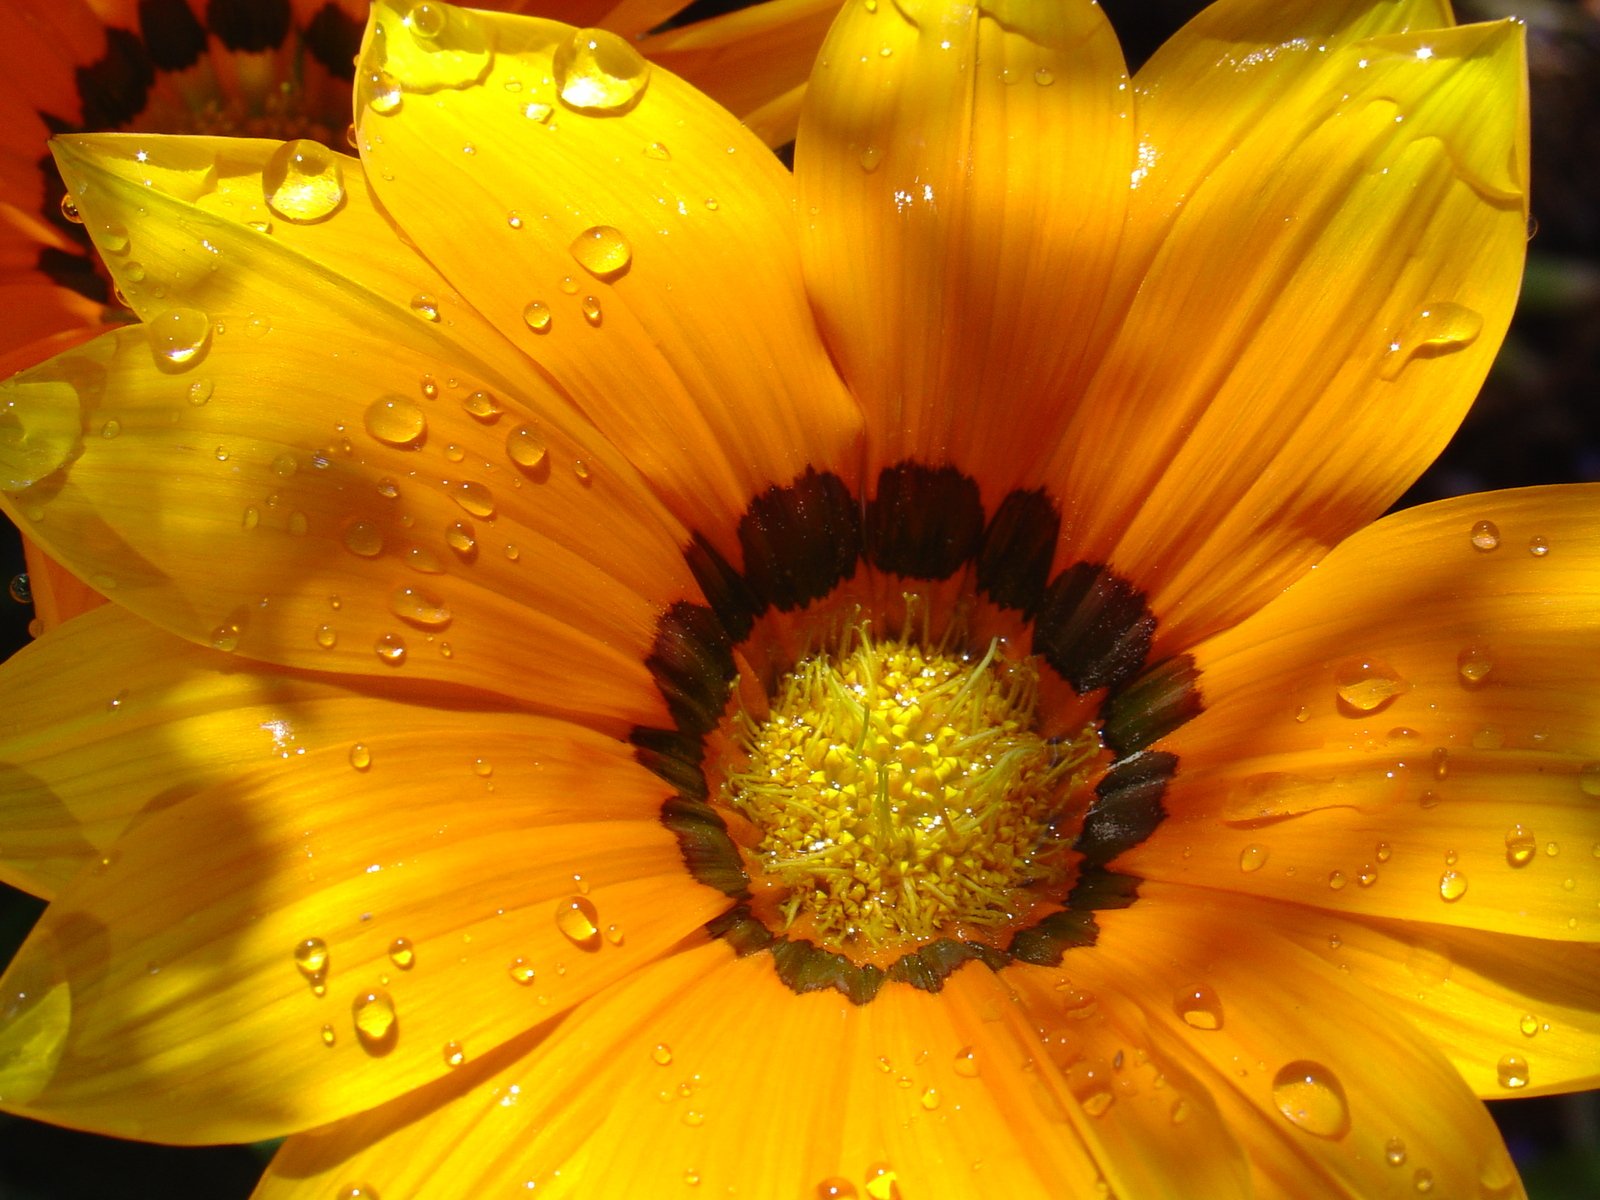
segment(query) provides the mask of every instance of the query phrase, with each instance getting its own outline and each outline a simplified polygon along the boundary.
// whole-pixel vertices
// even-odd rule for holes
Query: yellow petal
[[[770,0],[642,39],[638,47],[645,56],[690,82],[735,114],[770,146],[778,146],[794,139],[799,115],[799,102],[819,48],[840,6],[838,0]]]
[[[1516,1174],[1493,1121],[1437,1047],[1370,991],[1349,981],[1337,968],[1256,922],[1259,903],[1201,889],[1145,883],[1132,907],[1097,914],[1101,935],[1093,950],[1070,953],[1062,967],[1085,994],[1142,1009],[1150,1041],[1207,1085],[1226,1125],[1251,1157],[1256,1194],[1365,1198],[1430,1190],[1438,1195],[1520,1195]],[[1316,918],[1303,910],[1301,924]]]
[[[322,1124],[381,1103],[451,1072],[452,1042],[472,1058],[642,968],[726,905],[726,898],[686,877],[675,838],[655,819],[662,787],[616,742],[522,715],[475,714],[470,721],[368,700],[360,754],[343,741],[355,724],[353,709],[334,704],[324,742],[313,711],[307,728],[288,726],[282,762],[147,815],[110,853],[108,864],[78,876],[51,905],[0,984],[14,1020],[0,1034],[0,1094],[7,1109],[90,1130],[178,1143],[253,1140]],[[52,1036],[39,1041],[26,1014],[50,1004]],[[327,962],[296,960],[296,948],[319,938]]]
[[[538,21],[449,9],[443,33],[421,38],[389,5],[376,6],[359,70],[358,107],[361,150],[378,196],[405,232],[478,311],[553,377],[641,471],[678,517],[737,553],[731,530],[752,496],[774,483],[787,483],[811,465],[853,472],[857,412],[835,375],[815,331],[799,274],[788,176],[764,146],[721,110],[613,35]]]
[[[32,604],[41,632],[56,628],[73,617],[103,605],[106,598],[84,583],[49,556],[35,543],[24,539],[24,557],[27,568]]]
[[[1133,155],[1133,134],[1121,52],[1101,11],[1086,0],[1047,4],[1023,0],[991,7],[893,3],[848,5],[820,55],[805,104],[795,159],[807,277],[830,346],[868,414],[871,462],[878,467],[913,458],[980,471],[987,500],[996,500],[1053,439],[1100,350],[1095,325],[1111,276]]]
[[[1092,561],[1108,561],[1146,590],[1161,621],[1156,656],[1234,622],[1264,602],[1338,541],[1385,509],[1441,449],[1471,402],[1508,324],[1524,254],[1527,133],[1521,25],[1509,23],[1380,36],[1281,54],[1300,65],[1291,78],[1273,81],[1285,94],[1204,177],[1167,179],[1162,197],[1175,212],[1144,277],[1047,476],[1067,481],[1065,553]],[[1182,103],[1190,77],[1149,82],[1174,105]]]
[[[326,670],[465,682],[626,722],[659,720],[658,697],[643,668],[660,608],[694,590],[678,549],[687,539],[624,460],[511,348],[438,282],[373,208],[356,162],[338,158],[346,185],[337,211],[320,222],[291,222],[248,202],[280,148],[271,143],[203,143],[138,138],[79,140],[60,150],[93,232],[146,323],[108,335],[2,385],[13,424],[0,430],[9,508],[28,534],[80,576],[121,603],[182,636],[260,659]],[[152,187],[124,178],[142,170]]]
[[[1600,706],[1590,657],[1600,631],[1600,542],[1593,519],[1600,487],[1589,485],[1473,495],[1396,514],[1348,540],[1276,602],[1195,652],[1206,711],[1163,742],[1181,764],[1163,802],[1171,816],[1148,842],[1119,861],[1139,874],[1290,900],[1329,909],[1567,940],[1600,940],[1600,878],[1591,849],[1600,842]]]

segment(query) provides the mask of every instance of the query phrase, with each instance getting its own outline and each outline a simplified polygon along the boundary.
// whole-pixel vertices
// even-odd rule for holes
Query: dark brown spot
[[[289,33],[291,21],[291,0],[208,0],[206,7],[206,25],[228,50],[256,52],[274,49],[282,45]]]
[[[1025,618],[1033,618],[1042,601],[1059,535],[1060,516],[1055,504],[1045,492],[1020,490],[1008,494],[988,523],[978,561],[978,588],[1000,607],[1021,611]]]
[[[868,562],[880,569],[914,579],[945,580],[976,556],[983,531],[984,517],[977,483],[951,466],[934,468],[910,461],[882,470],[874,498],[867,504],[863,531],[864,553]]]
[[[303,40],[308,52],[336,78],[348,81],[354,79],[354,61],[359,51],[363,27],[362,22],[352,16],[337,4],[329,2],[322,7],[305,27]]]
[[[138,7],[139,28],[152,61],[157,68],[167,71],[183,70],[197,62],[205,50],[207,38],[204,29],[185,0],[140,0]]]
[[[1175,755],[1157,751],[1144,751],[1113,765],[1096,787],[1096,798],[1090,807],[1074,847],[1090,865],[1102,866],[1119,854],[1143,842],[1167,815],[1161,802],[1178,761]]]
[[[1081,694],[1118,685],[1136,674],[1147,655],[1156,623],[1140,591],[1104,565],[1080,562],[1062,571],[1048,587],[1034,626],[1033,649]]]
[[[1120,759],[1146,748],[1191,720],[1205,709],[1199,686],[1200,672],[1191,655],[1181,655],[1168,659],[1146,671],[1109,697],[1102,711],[1102,735],[1107,745]]]
[[[827,595],[834,587],[855,575],[860,545],[859,513],[855,499],[838,476],[809,469],[787,487],[771,487],[753,499],[737,530],[744,557],[744,578],[760,604],[788,612]]]

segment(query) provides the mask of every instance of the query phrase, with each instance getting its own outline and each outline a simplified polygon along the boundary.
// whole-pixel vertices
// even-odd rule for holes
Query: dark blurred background
[[[1455,10],[1461,22],[1518,15],[1528,26],[1533,122],[1533,212],[1536,217],[1521,305],[1502,353],[1479,401],[1448,449],[1397,505],[1402,507],[1463,493],[1536,484],[1600,480],[1600,101],[1600,0],[1457,0]],[[0,1116],[0,1200],[244,1200],[272,1151],[271,1145],[178,1149],[95,1137]],[[1600,1092],[1490,1103],[1535,1200],[1592,1200],[1600,1195]],[[1122,38],[1132,68],[1204,4],[1194,0],[1100,0]],[[28,640],[29,607],[19,541],[8,524],[0,534],[0,579],[10,581],[8,595],[0,597],[0,654],[9,654]],[[8,960],[42,910],[39,900],[0,888],[0,963]],[[734,6],[725,0],[696,4],[686,15],[694,18]]]

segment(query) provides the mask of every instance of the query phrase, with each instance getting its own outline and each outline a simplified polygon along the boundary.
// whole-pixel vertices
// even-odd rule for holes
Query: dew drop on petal
[[[219,625],[212,630],[211,637],[211,646],[215,649],[227,653],[237,650],[241,635],[241,631],[238,625],[230,622]]]
[[[352,1004],[352,1016],[357,1037],[363,1048],[373,1053],[384,1053],[393,1046],[397,1033],[397,1016],[394,1004],[388,993],[379,987],[358,993]]]
[[[508,964],[507,971],[512,981],[522,986],[530,986],[536,979],[536,971],[526,958],[520,956],[515,958]]]
[[[573,896],[559,903],[555,911],[555,920],[558,930],[575,945],[586,950],[593,950],[599,947],[601,939],[597,911],[594,904],[584,896]]]
[[[1532,1013],[1524,1013],[1519,1022],[1519,1030],[1526,1037],[1533,1037],[1537,1035],[1540,1027],[1538,1019]]]
[[[415,965],[415,950],[411,941],[404,937],[396,937],[391,943],[388,949],[388,956],[395,966],[403,970],[410,970]]]
[[[591,274],[603,280],[610,280],[625,272],[631,263],[631,247],[622,233],[614,227],[602,225],[587,228],[575,238],[569,248],[574,259]]]
[[[475,390],[462,400],[462,407],[469,415],[484,424],[492,424],[503,414],[493,394],[483,390]]]
[[[581,304],[581,308],[585,321],[592,326],[598,327],[602,323],[603,313],[598,298],[592,295],[585,296]]]
[[[344,545],[351,553],[364,557],[373,557],[382,553],[384,543],[381,531],[375,523],[363,520],[356,520],[346,527],[343,536]]]
[[[410,304],[411,309],[425,320],[431,323],[437,323],[440,319],[440,311],[438,302],[431,295],[420,293],[412,297]]]
[[[1433,301],[1416,310],[1390,342],[1379,371],[1381,379],[1391,381],[1397,379],[1408,362],[1415,358],[1432,358],[1463,349],[1476,341],[1483,327],[1483,317],[1475,310],[1449,301]]]
[[[1481,520],[1474,524],[1470,532],[1470,543],[1476,550],[1486,553],[1496,550],[1500,544],[1500,533],[1498,527],[1492,522],[1488,520]]]
[[[407,652],[404,641],[395,634],[383,634],[374,642],[374,650],[378,657],[388,664],[394,666],[402,665],[405,660]]]
[[[1299,1060],[1288,1064],[1275,1073],[1272,1085],[1273,1099],[1280,1112],[1300,1129],[1315,1136],[1326,1138],[1341,1138],[1349,1129],[1349,1110],[1343,1087],[1335,1075],[1322,1064],[1307,1060]]]
[[[407,26],[417,37],[427,40],[433,40],[439,37],[444,31],[448,17],[447,10],[440,5],[424,1],[413,6],[404,19]]]
[[[1426,1194],[1432,1191],[1434,1184],[1432,1172],[1426,1168],[1419,1168],[1413,1174],[1413,1186],[1415,1191]]]
[[[1174,1000],[1174,1010],[1190,1027],[1202,1030],[1217,1030],[1223,1026],[1223,1010],[1219,999],[1213,989],[1203,984],[1196,984],[1179,991]]]
[[[323,624],[318,626],[314,634],[314,639],[317,645],[324,649],[331,649],[337,644],[337,634],[331,625]]]
[[[1549,544],[1547,539],[1541,536],[1535,536],[1530,538],[1528,545],[1529,553],[1535,557],[1545,557],[1549,552]]]
[[[404,560],[407,566],[421,574],[442,574],[445,570],[445,563],[429,549],[419,546],[412,546],[405,551]]]
[[[1513,1090],[1526,1087],[1529,1081],[1528,1065],[1525,1059],[1516,1055],[1507,1055],[1500,1058],[1496,1066],[1497,1078],[1501,1086]]]
[[[535,431],[523,424],[508,432],[506,443],[507,454],[515,465],[523,469],[531,471],[538,468],[546,459],[547,449],[544,443]]]
[[[1537,848],[1535,835],[1522,824],[1516,824],[1507,831],[1504,838],[1507,864],[1515,868],[1525,867],[1535,858]]]
[[[1440,876],[1439,887],[1439,896],[1446,902],[1455,902],[1464,896],[1468,887],[1468,883],[1464,873],[1451,869],[1446,871]]]
[[[1340,711],[1348,716],[1359,716],[1381,710],[1411,687],[1391,667],[1377,660],[1359,659],[1342,664],[1334,671],[1334,680]]]
[[[369,1184],[362,1183],[345,1186],[335,1195],[335,1200],[382,1200],[378,1192]]]
[[[462,1065],[466,1059],[464,1048],[460,1042],[452,1040],[445,1043],[442,1050],[443,1059],[446,1066],[453,1069]]]
[[[1592,762],[1584,764],[1579,770],[1578,775],[1579,786],[1584,794],[1594,797],[1600,797],[1600,762]]]
[[[363,423],[368,433],[378,441],[395,447],[408,447],[416,445],[424,436],[427,426],[426,418],[420,406],[408,398],[391,394],[372,402],[363,413]]]
[[[651,1052],[652,1061],[658,1065],[663,1066],[671,1065],[673,1058],[672,1049],[665,1043],[656,1043]]]
[[[62,196],[60,203],[60,210],[64,219],[73,224],[83,224],[83,218],[75,200],[68,192]]]
[[[876,1164],[868,1168],[866,1180],[866,1192],[870,1200],[901,1200],[901,1192],[898,1186],[897,1172],[885,1164]]]
[[[298,139],[281,144],[269,157],[262,170],[262,184],[267,204],[279,216],[296,223],[310,223],[329,217],[344,200],[342,169],[337,155],[320,143],[309,139]]]
[[[956,1054],[953,1068],[956,1075],[966,1078],[976,1078],[981,1071],[974,1047],[969,1045],[961,1048]]]
[[[459,482],[452,492],[453,498],[459,506],[473,516],[481,518],[489,518],[495,514],[495,504],[492,494],[485,485],[471,480]]]
[[[296,945],[293,952],[294,962],[301,974],[306,978],[318,995],[322,994],[328,971],[330,956],[328,948],[323,939],[314,937],[305,939]]]
[[[656,141],[648,144],[645,148],[644,153],[646,157],[661,161],[671,160],[671,154],[669,148],[662,142]]]
[[[457,521],[447,528],[445,535],[446,544],[463,560],[470,561],[476,556],[477,544],[474,531],[471,525],[464,521]]]
[[[378,69],[361,73],[357,83],[358,104],[364,103],[366,108],[381,116],[390,116],[401,109],[403,94],[398,80],[386,70]]]
[[[859,1192],[853,1183],[842,1177],[832,1176],[818,1182],[814,1194],[817,1200],[858,1200]]]
[[[350,749],[348,757],[351,766],[358,771],[365,771],[370,768],[372,761],[370,749],[364,743],[355,743]]]
[[[209,345],[212,333],[212,326],[206,314],[196,309],[176,306],[165,310],[146,323],[145,330],[154,356],[158,365],[183,367],[196,361],[202,356]]]
[[[1253,843],[1243,848],[1239,857],[1239,868],[1241,872],[1250,873],[1258,870],[1266,863],[1269,852],[1266,847]]]
[[[921,1107],[929,1112],[938,1108],[941,1102],[940,1092],[934,1087],[929,1087],[924,1090],[920,1098]]]
[[[334,1028],[331,1024],[325,1024],[321,1027],[320,1036],[323,1044],[330,1047],[335,1043],[336,1035]]]
[[[553,319],[552,312],[548,305],[541,301],[536,300],[528,302],[523,311],[523,320],[529,329],[537,333],[547,333],[551,327]]]
[[[1180,1098],[1172,1103],[1169,1110],[1170,1119],[1173,1124],[1182,1124],[1187,1120],[1190,1114],[1190,1106],[1187,1100]]]
[[[1463,684],[1469,687],[1478,686],[1488,677],[1493,667],[1493,661],[1487,650],[1479,646],[1469,646],[1461,649],[1457,659],[1458,673]]]
[[[557,48],[553,59],[552,70],[560,98],[569,107],[586,112],[619,113],[635,103],[648,84],[651,66],[628,41],[613,33],[598,29],[578,29]]]
[[[1392,1167],[1399,1167],[1405,1163],[1407,1156],[1407,1151],[1404,1141],[1397,1137],[1391,1137],[1385,1144],[1385,1160]]]

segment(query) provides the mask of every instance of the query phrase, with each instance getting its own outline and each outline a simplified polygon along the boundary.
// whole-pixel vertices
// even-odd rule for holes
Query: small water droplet
[[[413,546],[408,548],[404,555],[404,560],[407,566],[421,574],[441,574],[445,572],[445,565],[438,555],[425,547]]]
[[[1390,1167],[1399,1167],[1405,1163],[1407,1155],[1406,1147],[1404,1141],[1397,1137],[1390,1137],[1385,1144],[1385,1158]]]
[[[1298,1060],[1283,1067],[1274,1076],[1272,1087],[1273,1099],[1280,1112],[1300,1129],[1315,1136],[1326,1138],[1340,1138],[1349,1130],[1349,1111],[1343,1087],[1337,1077],[1324,1065],[1308,1060]]]
[[[208,402],[214,392],[214,382],[209,379],[198,379],[190,383],[188,390],[188,402],[196,407],[201,406]]]
[[[870,173],[878,167],[882,160],[883,152],[881,148],[875,145],[867,145],[861,149],[858,155],[858,162],[863,171]]]
[[[1070,1065],[1065,1072],[1065,1078],[1069,1088],[1085,1112],[1092,1117],[1102,1117],[1113,1105],[1116,1097],[1111,1089],[1109,1069],[1102,1063],[1079,1061]]]
[[[516,211],[510,211],[507,216],[507,223],[510,228],[514,230],[522,229],[524,223],[522,217]]]
[[[63,194],[60,203],[60,210],[64,219],[75,224],[83,224],[83,218],[74,198],[69,194]]]
[[[1487,649],[1480,646],[1468,646],[1460,651],[1457,661],[1459,678],[1465,686],[1474,687],[1479,685],[1488,677],[1493,667],[1493,661]]]
[[[430,41],[439,37],[445,30],[449,12],[443,6],[425,2],[415,5],[404,19],[407,26],[418,37]]]
[[[1392,848],[1390,844],[1386,842],[1380,842],[1376,844],[1375,853],[1378,863],[1385,863],[1389,861],[1392,856]]]
[[[1535,536],[1529,539],[1528,547],[1529,553],[1536,557],[1543,557],[1549,553],[1549,544],[1546,538],[1539,536]]]
[[[592,476],[591,470],[586,462],[582,459],[574,460],[573,467],[574,474],[580,482],[587,482]]]
[[[425,399],[436,400],[439,394],[439,386],[432,376],[426,374],[421,377],[420,384],[420,392]]]
[[[541,124],[547,123],[553,114],[554,110],[553,106],[547,103],[535,102],[529,102],[521,105],[521,112],[527,118]]]
[[[462,407],[471,416],[483,424],[494,424],[503,413],[492,393],[482,390],[475,390],[462,400]]]
[[[121,255],[128,251],[130,243],[127,230],[120,222],[109,220],[99,224],[94,232],[93,239],[99,249],[106,253]],[[158,289],[157,296],[161,294]]]
[[[403,93],[398,80],[386,70],[378,69],[363,73],[358,81],[359,100],[371,111],[381,116],[388,116],[400,110],[403,99]]]
[[[476,558],[477,544],[473,527],[465,521],[456,521],[446,529],[445,539],[448,546],[462,559],[469,562]]]
[[[298,139],[283,143],[269,157],[262,170],[262,184],[268,206],[281,217],[296,223],[309,223],[323,220],[337,210],[344,200],[342,168],[336,155],[320,143],[309,139]]]
[[[1258,870],[1266,863],[1269,852],[1267,848],[1258,844],[1249,844],[1240,852],[1239,865],[1241,872],[1250,873]]]
[[[1438,889],[1441,898],[1447,902],[1455,902],[1464,896],[1468,887],[1467,879],[1463,873],[1452,869],[1445,871],[1440,877]]]
[[[183,307],[165,309],[145,325],[145,330],[158,366],[186,366],[196,362],[203,357],[210,343],[213,328],[206,314],[196,309]]]
[[[411,309],[424,319],[432,323],[437,323],[440,319],[440,311],[438,303],[432,296],[424,293],[420,293],[413,296],[410,302]]]
[[[606,940],[615,946],[619,946],[623,944],[625,940],[625,934],[619,924],[611,923],[605,927],[604,933]]]
[[[631,247],[622,233],[612,226],[601,225],[586,229],[571,243],[569,250],[576,261],[591,274],[603,280],[611,280],[625,272],[631,264]]]
[[[1050,86],[1054,81],[1054,75],[1049,69],[1042,67],[1034,72],[1033,78],[1037,85],[1042,86]]]
[[[391,446],[410,447],[417,445],[424,437],[427,427],[426,417],[419,405],[406,397],[390,394],[370,403],[363,414],[363,423],[368,433],[377,440]]]
[[[352,746],[348,756],[351,766],[358,771],[365,771],[369,769],[372,761],[370,750],[364,743],[357,743]]]
[[[1483,318],[1478,312],[1456,303],[1441,301],[1430,303],[1415,311],[1388,346],[1379,370],[1380,378],[1390,381],[1397,379],[1410,361],[1417,358],[1432,358],[1463,349],[1475,342],[1483,327]]]
[[[853,1183],[842,1177],[832,1176],[819,1181],[814,1192],[818,1200],[858,1200],[859,1192]]]
[[[1357,874],[1358,885],[1364,888],[1372,886],[1377,880],[1378,876],[1371,864],[1364,864]]]
[[[351,553],[364,557],[374,557],[382,553],[384,543],[381,531],[375,523],[363,520],[356,520],[346,527],[343,536],[344,545]]]
[[[336,1036],[334,1028],[331,1024],[324,1024],[321,1029],[320,1034],[321,1039],[324,1045],[330,1047],[335,1044]]]
[[[211,639],[211,644],[213,648],[226,653],[231,653],[237,649],[241,636],[241,630],[237,624],[229,622],[217,626],[212,630]]]
[[[388,951],[389,958],[399,968],[403,970],[410,970],[415,965],[415,952],[413,944],[407,937],[396,937],[390,944]]]
[[[512,981],[522,986],[529,986],[535,981],[536,975],[535,969],[526,958],[520,956],[515,958],[508,964],[507,971]]]
[[[620,112],[635,104],[649,82],[650,65],[629,42],[615,34],[599,29],[578,29],[557,48],[553,59],[552,70],[560,98],[568,106],[579,111],[605,113]]]
[[[1525,1087],[1529,1081],[1528,1063],[1520,1056],[1508,1054],[1499,1059],[1496,1068],[1498,1081],[1502,1087],[1513,1090]]]
[[[661,1066],[666,1066],[671,1064],[673,1060],[673,1052],[666,1043],[656,1043],[651,1052],[652,1061]]]
[[[585,321],[592,326],[598,327],[602,323],[603,315],[599,300],[594,296],[585,296],[581,304],[581,308]]]
[[[648,144],[645,148],[644,153],[646,157],[657,160],[666,161],[671,159],[671,153],[667,146],[661,142],[657,141]]]
[[[1585,764],[1579,769],[1578,776],[1579,787],[1584,794],[1594,797],[1600,797],[1600,761]]]
[[[506,443],[507,454],[517,466],[527,471],[536,470],[545,461],[547,454],[547,447],[535,431],[526,425],[521,425],[510,431],[507,436]]]
[[[393,633],[381,635],[375,642],[374,650],[378,657],[391,666],[401,666],[405,660],[407,652],[406,647],[402,639]]]
[[[697,1127],[703,1124],[705,1120],[705,1115],[703,1111],[695,1109],[688,1109],[682,1115],[682,1120],[684,1124],[693,1127]]]
[[[868,1168],[866,1179],[866,1191],[871,1200],[902,1200],[896,1172],[886,1164],[876,1164]]]
[[[1506,862],[1514,868],[1526,867],[1535,858],[1537,846],[1535,835],[1523,825],[1515,824],[1505,833]]]
[[[495,504],[492,494],[485,485],[471,480],[459,482],[451,492],[453,498],[460,507],[471,515],[480,518],[489,518],[495,514]]]
[[[1328,875],[1328,886],[1333,890],[1342,890],[1346,884],[1346,878],[1343,872],[1335,870]]]
[[[1178,991],[1173,1003],[1174,1011],[1192,1028],[1210,1031],[1220,1029],[1223,1024],[1223,1010],[1219,999],[1213,989],[1203,984],[1197,984]]]
[[[347,1185],[337,1193],[335,1200],[380,1200],[379,1194],[369,1183]]]
[[[555,911],[555,922],[560,932],[575,945],[587,950],[598,949],[601,941],[597,910],[592,902],[583,896],[573,896],[559,903]]]
[[[324,939],[313,937],[302,941],[295,946],[293,953],[294,962],[301,974],[310,984],[317,995],[323,994],[330,961],[329,951]]]
[[[925,1110],[932,1111],[938,1108],[941,1102],[940,1092],[934,1087],[929,1087],[924,1090],[920,1098],[921,1107]]]
[[[353,1021],[358,1041],[369,1053],[382,1054],[391,1049],[397,1039],[398,1023],[394,1004],[387,992],[380,988],[374,988],[357,994],[352,1005]]]
[[[541,301],[536,300],[528,302],[523,311],[523,319],[528,328],[536,333],[547,333],[552,325],[553,317],[552,312],[548,305]]]
[[[1335,669],[1334,680],[1340,711],[1348,716],[1360,716],[1383,710],[1398,696],[1409,690],[1410,686],[1388,665],[1377,660],[1358,660],[1348,661]]]
[[[1476,550],[1486,553],[1496,550],[1500,544],[1500,533],[1497,526],[1493,522],[1486,520],[1481,520],[1472,526],[1470,533],[1470,542]]]
[[[317,645],[324,649],[331,649],[336,645],[337,639],[336,631],[329,625],[323,624],[318,627],[313,635]]]
[[[446,1066],[453,1069],[462,1065],[466,1059],[464,1048],[460,1042],[452,1040],[445,1043],[442,1049],[443,1060]]]
[[[1434,1183],[1432,1172],[1425,1168],[1419,1168],[1413,1174],[1413,1188],[1420,1193],[1431,1193]]]
[[[980,1066],[973,1046],[969,1045],[961,1048],[956,1054],[953,1069],[957,1075],[966,1078],[976,1078],[980,1073]]]

